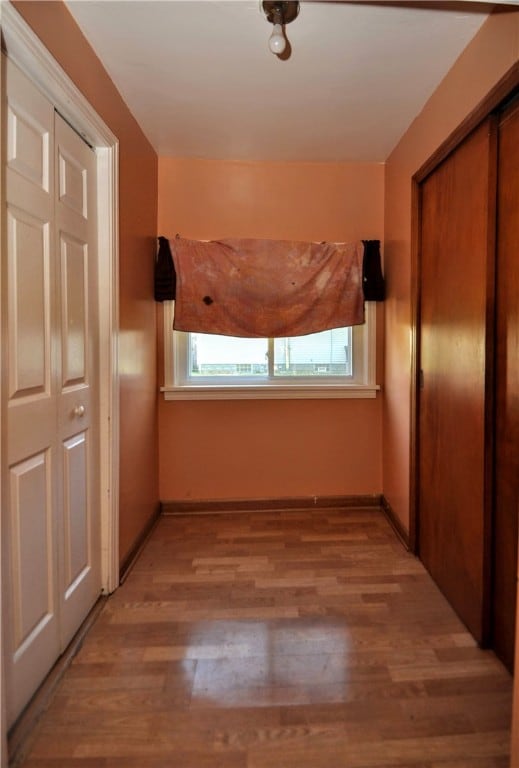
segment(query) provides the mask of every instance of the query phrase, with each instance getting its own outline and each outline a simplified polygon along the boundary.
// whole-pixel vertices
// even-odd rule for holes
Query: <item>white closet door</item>
[[[3,346],[4,402],[7,430],[7,465],[4,470],[3,536],[6,571],[6,668],[8,725],[12,722],[54,662],[60,650],[58,593],[57,510],[58,498],[56,419],[56,354],[53,336],[55,326],[54,193],[54,109],[11,63],[7,60],[7,121],[6,192],[7,258],[3,260],[4,280],[2,335],[6,342]]]
[[[2,508],[5,575],[6,636],[5,663],[8,726],[12,724],[72,637],[101,591],[100,552],[97,366],[98,348],[96,264],[96,155],[59,116],[28,79],[7,60],[7,111],[6,190],[7,257],[4,262],[2,333],[4,384],[2,405],[7,425]]]
[[[56,230],[60,349],[58,389],[58,433],[62,479],[60,484],[62,521],[60,526],[61,540],[60,596],[61,604],[61,642],[64,649],[101,592],[100,563],[100,527],[98,493],[98,399],[97,395],[98,325],[96,268],[97,218],[96,189],[96,160],[94,151],[56,114],[55,130],[56,160]]]

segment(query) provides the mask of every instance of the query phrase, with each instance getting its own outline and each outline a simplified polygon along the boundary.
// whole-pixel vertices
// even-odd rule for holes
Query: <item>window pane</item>
[[[352,375],[351,332],[351,328],[339,328],[305,336],[274,339],[274,376],[317,376]]]
[[[268,341],[264,339],[258,339],[240,338],[208,334],[191,333],[189,337],[189,365],[188,375],[192,377],[203,376],[242,376],[246,377],[257,376],[266,376],[268,372]]]

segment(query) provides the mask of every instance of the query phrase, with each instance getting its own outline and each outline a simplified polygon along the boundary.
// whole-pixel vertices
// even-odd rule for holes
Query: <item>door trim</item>
[[[103,121],[35,34],[10,3],[1,2],[2,36],[6,54],[33,82],[63,116],[95,149],[97,157],[98,231],[98,284],[100,347],[99,367],[100,427],[100,467],[101,573],[103,593],[108,594],[116,589],[119,583],[119,380],[117,348],[119,329],[119,258],[118,191],[119,143],[117,138]],[[1,743],[2,757],[6,753],[5,701],[2,675],[0,692],[1,710]],[[0,570],[0,595],[2,590]],[[0,651],[3,646],[0,638]]]

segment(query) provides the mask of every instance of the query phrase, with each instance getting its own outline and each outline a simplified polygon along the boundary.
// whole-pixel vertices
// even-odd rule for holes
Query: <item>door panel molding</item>
[[[10,309],[8,321],[8,345],[10,364],[8,374],[8,399],[15,400],[49,396],[51,364],[50,359],[50,316],[47,310],[51,280],[50,254],[51,250],[51,237],[49,221],[44,221],[8,204],[6,217],[8,246],[8,294],[16,298]],[[28,270],[32,276],[31,285],[32,293],[30,302],[19,301],[19,274]]]
[[[62,350],[61,373],[61,390],[74,389],[88,384],[88,372],[87,368],[88,352],[88,297],[87,288],[88,256],[88,245],[65,232],[61,231],[59,244],[61,277],[61,332],[64,342]],[[76,270],[72,269],[74,261],[80,263],[81,269]],[[71,332],[74,337],[72,344],[69,339]],[[77,329],[81,329],[81,336],[77,334]]]
[[[87,491],[87,479],[85,471],[88,453],[87,444],[87,436],[85,432],[81,432],[64,441],[63,445],[64,465],[64,496],[65,562],[65,598],[69,598],[78,581],[89,567],[91,546],[86,505],[82,505],[82,509],[74,510],[78,485],[81,491],[78,495],[80,499],[85,498]],[[74,493],[68,492],[71,488],[75,488]]]
[[[16,661],[26,647],[28,639],[41,630],[53,610],[54,589],[52,572],[54,558],[52,529],[53,525],[52,514],[50,456],[48,449],[11,467],[9,471],[11,491],[11,546],[14,563],[13,572],[18,577],[13,585],[13,590],[17,596],[14,602],[14,657]],[[22,564],[27,561],[32,564],[35,560],[41,560],[40,572],[47,573],[47,581],[42,580],[38,583],[29,582],[25,587],[21,586],[27,575]],[[28,602],[24,602],[24,596],[30,597]]]

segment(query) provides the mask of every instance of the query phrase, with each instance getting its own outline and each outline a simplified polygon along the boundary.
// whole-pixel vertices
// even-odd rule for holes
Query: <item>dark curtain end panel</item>
[[[381,263],[380,244],[380,240],[363,240],[364,247],[363,270],[363,287],[364,299],[368,301],[383,301],[385,298],[385,282],[382,273]]]
[[[167,238],[162,236],[158,238],[159,246],[155,261],[154,278],[154,295],[155,301],[161,302],[167,300],[174,300],[176,293],[176,275],[171,251],[169,242]]]

